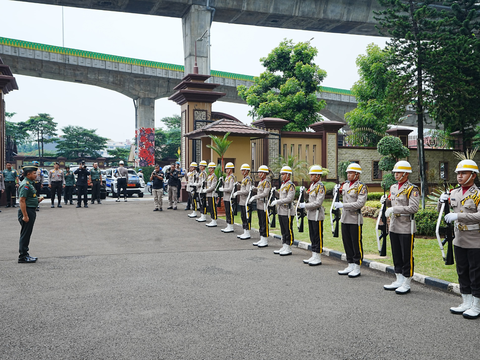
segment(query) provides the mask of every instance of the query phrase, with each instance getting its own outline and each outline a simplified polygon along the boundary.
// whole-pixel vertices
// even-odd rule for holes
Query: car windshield
[[[128,174],[137,175],[135,171],[131,169],[128,169]]]

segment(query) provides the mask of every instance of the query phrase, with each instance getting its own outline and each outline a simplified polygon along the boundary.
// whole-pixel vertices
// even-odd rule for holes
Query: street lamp
[[[197,42],[199,41],[203,41],[204,38],[208,31],[208,29],[206,29],[202,36],[195,41],[195,63],[193,71],[194,74],[198,74],[199,72],[197,62]]]

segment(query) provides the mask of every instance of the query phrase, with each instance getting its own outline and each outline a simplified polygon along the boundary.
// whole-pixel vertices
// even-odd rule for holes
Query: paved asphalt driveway
[[[40,257],[36,264],[17,264],[19,226],[15,209],[1,209],[0,218],[0,359],[409,359],[478,359],[478,332],[480,321],[471,321],[450,314],[448,308],[460,302],[460,297],[414,283],[411,295],[401,296],[383,290],[383,284],[391,282],[394,276],[362,268],[362,277],[354,279],[337,275],[337,270],[346,266],[344,262],[324,256],[322,267],[309,267],[301,262],[311,253],[294,247],[292,256],[280,257],[271,251],[281,246],[279,240],[270,240],[270,247],[259,249],[231,234],[223,234],[220,230],[224,225],[211,229],[188,218],[182,204],[177,211],[153,212],[152,200],[132,198],[127,202],[116,203],[108,199],[103,204],[77,209],[73,206],[51,209],[47,200],[38,215],[30,248],[31,255]]]

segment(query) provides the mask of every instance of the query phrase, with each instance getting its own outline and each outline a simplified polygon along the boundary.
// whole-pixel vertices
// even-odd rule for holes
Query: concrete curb
[[[453,293],[460,295],[459,285],[455,283],[450,283],[446,281],[426,276],[421,274],[415,273],[413,277],[413,280],[422,284],[436,288],[445,291]],[[362,265],[371,269],[376,270],[387,273],[394,274],[394,267],[381,263],[366,259],[364,259]],[[333,257],[341,260],[346,262],[346,256],[344,253],[326,248],[323,248],[323,255]],[[295,240],[293,245],[305,250],[311,250],[311,244]],[[274,234],[273,237],[282,240],[281,236]]]

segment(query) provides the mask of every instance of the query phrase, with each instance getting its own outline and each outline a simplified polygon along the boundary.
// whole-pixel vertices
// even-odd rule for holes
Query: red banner
[[[151,166],[155,165],[155,128],[139,128],[136,132],[136,136],[138,140],[138,149],[139,165],[140,167]]]

